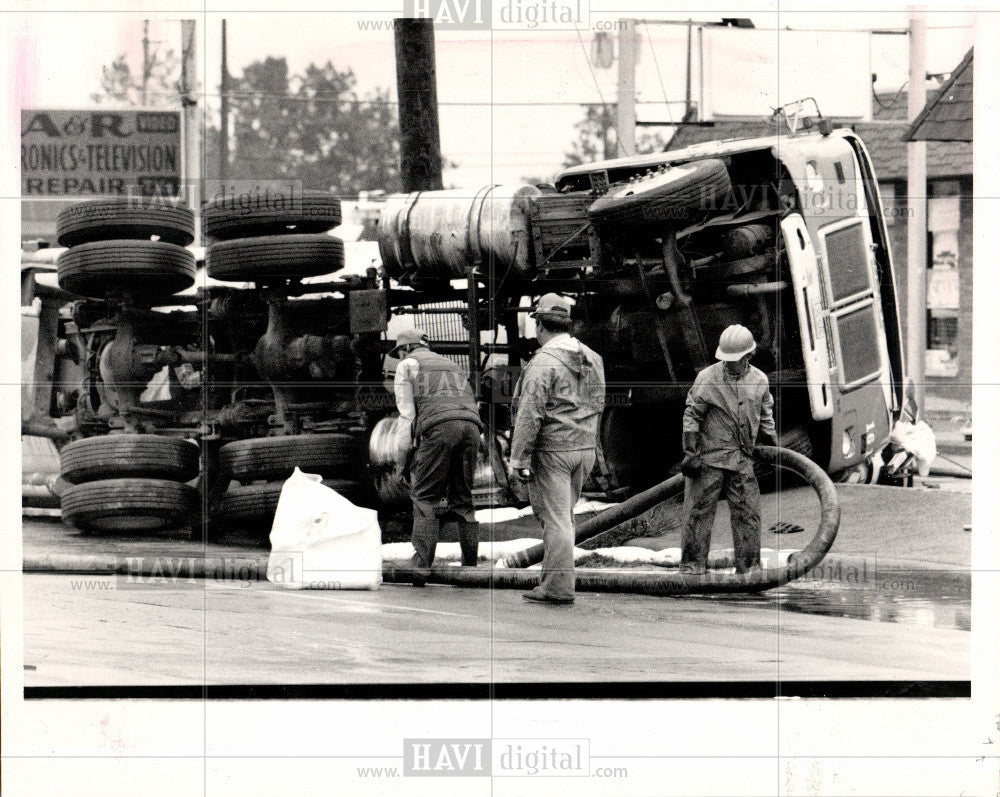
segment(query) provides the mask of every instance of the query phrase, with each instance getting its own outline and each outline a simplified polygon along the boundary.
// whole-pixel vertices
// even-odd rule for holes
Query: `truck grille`
[[[831,286],[834,303],[870,289],[868,253],[864,240],[860,222],[829,233],[825,237],[825,242]]]
[[[837,316],[835,321],[839,346],[839,358],[842,365],[844,386],[848,387],[868,381],[880,373],[881,367],[878,344],[879,336],[875,316],[875,305],[870,303],[862,308]]]

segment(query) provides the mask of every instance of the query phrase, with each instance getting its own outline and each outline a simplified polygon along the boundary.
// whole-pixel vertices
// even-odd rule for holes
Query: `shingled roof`
[[[908,130],[906,138],[910,141],[923,140],[928,141],[971,142],[973,137],[973,50],[970,49],[963,60],[939,90],[936,96],[928,102]]]
[[[909,129],[906,119],[907,111],[907,97],[905,92],[875,95],[873,121],[869,123],[833,118],[834,126],[848,126],[853,128],[863,140],[871,156],[876,174],[880,180],[905,180],[907,175],[907,145],[905,139]],[[732,121],[720,120],[710,127],[684,126],[677,129],[666,150],[672,150],[707,141],[770,136],[775,135],[775,122],[764,119],[749,121]],[[929,141],[927,145],[927,179],[951,179],[972,174],[972,143]],[[941,94],[941,89],[928,93],[929,99],[928,105]]]

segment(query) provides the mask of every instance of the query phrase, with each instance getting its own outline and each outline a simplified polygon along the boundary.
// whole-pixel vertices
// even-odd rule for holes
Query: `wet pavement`
[[[475,590],[433,585],[424,589],[387,585],[374,592],[289,591],[256,581],[243,587],[217,587],[205,582],[125,587],[115,576],[83,577],[60,574],[24,574],[24,657],[26,686],[67,685],[318,683],[457,683],[605,681],[628,682],[826,680],[968,680],[971,633],[945,625],[871,622],[869,618],[796,611],[781,603],[780,593],[736,599],[664,598],[582,592],[572,607],[539,606],[523,601],[519,590]]]
[[[258,581],[236,586],[202,579],[123,589],[119,576],[32,572],[24,574],[25,685],[248,683],[364,683],[737,680],[810,679],[829,680],[968,679],[970,670],[971,620],[971,534],[965,530],[971,513],[968,481],[955,480],[956,490],[840,485],[842,521],[833,549],[813,572],[784,588],[756,595],[670,598],[582,593],[572,608],[526,605],[518,590],[494,591],[432,586],[423,590],[387,585],[375,592],[292,592]],[[159,556],[165,560],[230,556],[263,567],[268,552],[226,541],[217,544],[187,541],[182,535],[128,539],[79,535],[52,518],[24,519],[24,562],[79,557]],[[763,546],[790,550],[806,546],[816,526],[817,502],[811,490],[793,489],[764,496],[763,528],[781,520],[803,526],[803,534],[762,534]],[[646,519],[671,530],[648,545],[655,550],[679,544],[679,523],[668,506]],[[726,510],[719,508],[712,550],[732,545]],[[509,531],[519,537],[536,536],[532,517]]]
[[[971,631],[971,574],[969,570],[875,570],[857,583],[823,581],[824,569],[821,563],[818,573],[814,572],[780,590],[766,593],[764,597],[783,610],[838,617],[847,617],[883,623],[897,623],[927,627],[948,628],[965,631]]]
[[[781,611],[831,617],[849,618],[884,623],[894,623],[921,627],[944,628],[966,631],[971,631],[971,597],[967,594],[912,594],[908,592],[871,591],[860,596],[856,590],[790,585],[784,588],[744,599]]]

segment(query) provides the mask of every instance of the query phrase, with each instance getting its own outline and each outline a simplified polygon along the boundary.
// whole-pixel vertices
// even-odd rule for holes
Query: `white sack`
[[[895,424],[890,436],[891,441],[914,456],[918,474],[922,476],[927,476],[933,461],[937,456],[936,441],[933,431],[925,421],[918,421],[914,424],[899,419]]]
[[[381,533],[375,510],[358,507],[332,489],[322,484],[320,475],[302,473],[297,467],[282,488],[270,536],[272,550],[268,562],[267,579],[290,589],[376,589],[382,580]]]

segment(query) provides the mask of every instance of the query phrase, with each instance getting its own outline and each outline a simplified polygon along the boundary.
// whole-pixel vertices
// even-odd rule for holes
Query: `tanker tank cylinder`
[[[771,245],[774,237],[770,226],[762,224],[749,224],[728,230],[722,234],[722,247],[727,257],[733,259],[747,258],[761,253]]]
[[[382,210],[378,230],[378,241],[381,258],[389,276],[397,280],[407,275],[421,279],[462,279],[467,277],[469,268],[477,261],[490,264],[492,273],[499,279],[512,268],[524,274],[531,268],[530,201],[542,193],[535,185],[487,185],[477,191],[467,189],[419,192],[390,195]]]

